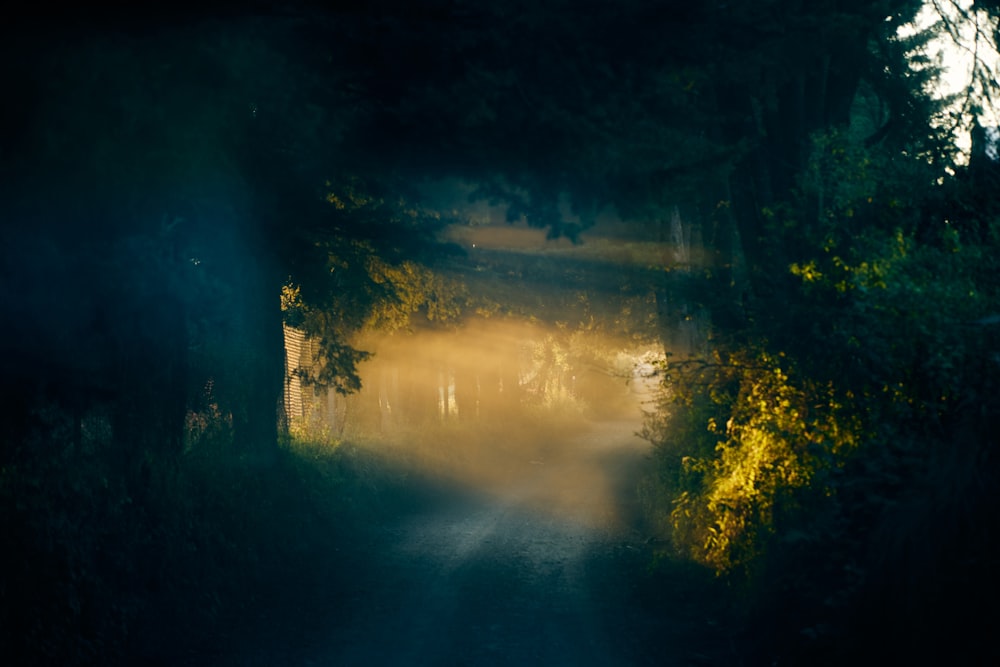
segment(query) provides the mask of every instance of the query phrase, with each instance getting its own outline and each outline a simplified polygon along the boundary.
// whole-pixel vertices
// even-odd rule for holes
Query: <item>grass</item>
[[[137,479],[124,478],[107,443],[92,442],[79,449],[69,445],[62,430],[51,429],[23,450],[32,454],[0,466],[0,529],[10,546],[0,556],[0,663],[11,665],[47,665],[186,664],[193,655],[211,655],[266,610],[320,607],[350,574],[352,554],[361,550],[343,547],[368,539],[368,523],[411,504],[399,491],[407,475],[368,450],[346,443],[293,440],[285,444],[274,464],[265,467],[232,455],[232,442],[204,441],[178,459],[167,461],[149,458]]]

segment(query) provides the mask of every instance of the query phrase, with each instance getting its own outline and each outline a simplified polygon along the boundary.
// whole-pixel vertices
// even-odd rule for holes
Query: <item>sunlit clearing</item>
[[[311,397],[302,420],[329,437],[358,444],[396,465],[441,483],[473,489],[518,506],[552,513],[585,523],[614,528],[627,518],[637,468],[647,444],[634,434],[641,427],[642,405],[658,382],[655,350],[629,348],[613,340],[530,323],[482,320],[453,331],[422,331],[364,341],[364,347],[376,354],[359,368],[364,389],[348,398],[331,394]]]

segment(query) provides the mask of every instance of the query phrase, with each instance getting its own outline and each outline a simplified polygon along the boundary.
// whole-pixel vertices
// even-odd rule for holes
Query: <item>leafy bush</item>
[[[752,638],[762,661],[841,665],[863,654],[877,663],[904,661],[925,664],[973,660],[976,653],[997,653],[987,640],[991,616],[974,611],[997,592],[996,494],[988,492],[1000,482],[997,447],[1000,285],[997,281],[1000,219],[970,202],[973,195],[960,180],[922,190],[902,181],[904,175],[928,174],[912,164],[896,167],[833,136],[817,145],[831,166],[824,185],[805,181],[802,201],[768,213],[776,239],[800,259],[788,267],[796,282],[730,344],[718,336],[708,357],[671,365],[659,411],[647,423],[646,436],[655,444],[654,469],[646,483],[647,507],[679,553],[741,584],[750,601]],[[809,206],[816,206],[818,189],[826,206],[810,225],[802,224]],[[872,168],[887,176],[875,184],[863,172]]]

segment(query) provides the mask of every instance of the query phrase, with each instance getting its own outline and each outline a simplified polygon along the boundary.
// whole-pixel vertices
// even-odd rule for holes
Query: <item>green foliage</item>
[[[462,283],[414,262],[389,263],[364,244],[354,244],[351,259],[331,254],[328,262],[331,276],[327,295],[322,302],[306,304],[301,300],[298,285],[285,288],[285,311],[288,323],[297,323],[318,346],[313,366],[304,370],[303,379],[309,384],[333,388],[340,393],[350,393],[360,388],[360,379],[357,373],[358,364],[371,356],[356,346],[367,333],[389,333],[410,327],[415,322],[446,325],[459,318],[469,298]]]
[[[0,560],[0,589],[4,590],[0,624],[0,640],[4,660],[11,664],[82,665],[115,660],[123,653],[127,627],[138,612],[136,600],[127,594],[128,582],[136,577],[134,558],[146,550],[146,537],[135,529],[143,524],[143,515],[119,481],[100,459],[74,452],[66,439],[58,438],[29,444],[34,447],[45,446],[48,456],[0,468],[0,523],[8,544]]]
[[[443,274],[411,261],[405,261],[397,265],[391,265],[379,258],[373,258],[369,270],[375,284],[385,286],[392,290],[392,297],[376,305],[365,325],[367,330],[392,332],[406,327],[411,324],[414,315],[420,313],[427,323],[446,324],[458,320],[469,297],[464,284]]]
[[[369,520],[389,507],[390,489],[401,481],[400,475],[368,452],[329,438],[292,439],[273,466],[263,467],[234,454],[230,421],[217,413],[189,414],[187,450],[179,460],[147,459],[140,485],[130,484],[110,454],[109,430],[97,413],[87,418],[82,447],[74,446],[69,416],[53,406],[42,414],[26,448],[35,454],[0,468],[0,526],[13,546],[0,555],[0,644],[5,664],[55,666],[140,664],[153,659],[172,665],[188,659],[192,650],[211,643],[270,609],[326,609],[336,583],[350,577],[351,565],[338,560],[338,549],[365,529],[358,521],[360,509]]]
[[[641,435],[656,446],[652,465],[640,485],[640,496],[651,524],[660,536],[668,538],[677,554],[689,557],[704,543],[703,534],[707,523],[697,521],[694,516],[676,508],[680,505],[699,510],[703,503],[695,507],[695,498],[700,498],[706,487],[706,468],[692,463],[711,460],[719,437],[709,428],[710,424],[725,423],[734,398],[735,387],[732,378],[726,378],[724,373],[714,373],[705,380],[698,374],[685,372],[681,377],[676,371],[691,371],[690,365],[674,367],[674,373],[665,376],[663,394],[655,408],[645,419]],[[715,385],[708,390],[708,383]]]
[[[971,209],[962,177],[938,180],[937,166],[920,156],[896,157],[855,144],[837,131],[820,136],[798,200],[770,211],[771,233],[801,259],[788,266],[794,282],[780,311],[761,314],[739,338],[716,338],[711,358],[672,365],[664,403],[646,431],[656,446],[656,477],[648,483],[660,521],[678,552],[743,582],[757,612],[780,620],[767,629],[767,651],[794,661],[826,653],[835,665],[875,637],[903,638],[915,626],[925,632],[924,655],[947,656],[952,636],[939,606],[977,589],[995,590],[995,535],[973,529],[999,509],[985,490],[998,482],[994,435],[987,425],[999,415],[992,391],[1000,351],[993,328],[1000,301],[996,277],[1000,220],[988,209]],[[977,627],[982,622],[957,604],[964,624]]]
[[[813,485],[818,471],[842,465],[847,455],[856,447],[859,427],[846,416],[831,385],[819,386],[799,378],[784,355],[772,356],[765,351],[740,350],[724,359],[718,356],[711,362],[686,361],[669,366],[669,401],[649,422],[643,435],[657,444],[658,473],[674,498],[668,520],[673,543],[681,553],[722,573],[745,572],[763,553],[776,530],[776,515],[795,503],[796,490]]]
[[[282,309],[286,324],[302,328],[317,345],[313,367],[302,370],[304,381],[345,394],[360,389],[357,366],[371,355],[356,346],[366,333],[404,330],[415,323],[448,324],[458,319],[469,301],[465,285],[419,260],[435,243],[432,234],[442,223],[438,214],[408,202],[405,198],[384,193],[378,184],[368,185],[356,176],[339,183],[326,182],[324,224],[309,234],[312,242],[299,267],[282,289]]]

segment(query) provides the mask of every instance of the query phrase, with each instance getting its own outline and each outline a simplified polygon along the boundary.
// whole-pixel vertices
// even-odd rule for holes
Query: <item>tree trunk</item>
[[[236,336],[240,339],[234,347],[236,367],[232,377],[238,385],[230,388],[237,398],[237,404],[233,405],[233,426],[235,440],[242,454],[251,461],[266,466],[276,462],[279,438],[278,426],[283,408],[284,362],[284,335],[280,305],[280,280],[267,280],[269,272],[260,271],[255,277],[250,270],[236,283],[243,293],[244,311],[238,319],[241,327]]]
[[[459,420],[465,422],[475,421],[477,414],[477,395],[476,376],[474,371],[465,360],[455,366],[454,381],[455,385],[454,396]]]
[[[187,329],[186,312],[178,299],[167,293],[155,293],[124,295],[121,299],[122,309],[116,313],[116,383],[119,388],[113,411],[112,437],[115,456],[132,497],[141,500],[145,497],[154,466],[168,464],[182,452],[184,417],[187,406]],[[82,418],[82,412],[73,419]]]

